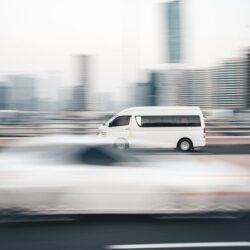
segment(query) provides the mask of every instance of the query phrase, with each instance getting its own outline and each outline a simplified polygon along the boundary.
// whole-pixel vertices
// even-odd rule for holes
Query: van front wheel
[[[114,148],[115,148],[122,151],[125,150],[126,150],[130,147],[129,146],[128,142],[124,139],[118,139],[114,144]]]
[[[192,144],[191,140],[190,140],[186,138],[182,139],[181,139],[178,144],[177,148],[181,151],[183,152],[187,152],[191,150],[192,148]]]

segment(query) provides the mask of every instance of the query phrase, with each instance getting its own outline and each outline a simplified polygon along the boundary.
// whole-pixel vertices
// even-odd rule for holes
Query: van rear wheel
[[[192,148],[192,144],[191,140],[190,140],[186,138],[182,139],[181,139],[178,144],[178,149],[183,152],[187,152],[191,150]]]

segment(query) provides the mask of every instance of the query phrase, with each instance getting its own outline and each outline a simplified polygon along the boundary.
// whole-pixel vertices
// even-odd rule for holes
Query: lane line
[[[250,247],[250,241],[245,241],[241,242],[204,242],[184,243],[170,243],[142,244],[138,244],[112,245],[107,246],[106,249],[118,249],[116,250],[123,249],[158,249],[165,248],[163,249],[178,248],[199,248],[197,247],[204,248],[223,247]]]

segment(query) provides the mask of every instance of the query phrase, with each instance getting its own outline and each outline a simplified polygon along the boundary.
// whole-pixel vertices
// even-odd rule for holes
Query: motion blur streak
[[[192,243],[170,243],[152,244],[148,244],[120,245],[116,245],[108,246],[107,249],[158,249],[162,248],[166,249],[171,248],[196,248],[201,247],[199,248],[223,247],[221,248],[228,247],[248,247],[250,246],[250,242],[196,242]]]
[[[143,155],[132,151],[121,151],[114,148],[110,140],[99,137],[61,136],[36,139],[30,139],[28,143],[20,143],[15,147],[4,150],[0,153],[0,161],[1,165],[0,174],[0,208],[4,215],[19,214],[102,214],[178,214],[207,213],[216,212],[223,213],[248,211],[250,207],[250,172],[247,168],[215,161],[203,162],[192,159],[185,160],[185,164],[177,157],[170,160],[159,161],[151,152],[151,161],[144,159]]]

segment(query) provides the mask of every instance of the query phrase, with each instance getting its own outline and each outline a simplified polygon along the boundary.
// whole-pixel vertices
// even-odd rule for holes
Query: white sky
[[[160,9],[158,0],[0,0],[0,75],[15,73],[21,73],[36,74],[41,77],[45,72],[53,70],[62,72],[64,83],[69,84],[74,83],[74,54],[85,53],[94,55],[93,67],[95,74],[93,80],[94,88],[103,91],[114,90],[140,80],[141,76],[139,69],[149,69],[162,62],[163,28]],[[214,64],[223,58],[239,55],[244,46],[250,46],[250,0],[183,0],[185,7],[184,12],[186,62],[196,66],[205,66]]]

